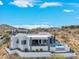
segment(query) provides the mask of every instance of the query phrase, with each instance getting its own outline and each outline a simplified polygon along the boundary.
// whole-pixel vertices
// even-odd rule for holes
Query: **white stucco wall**
[[[27,42],[27,47],[29,51],[30,49],[30,38],[26,38],[28,39]]]
[[[16,50],[11,50],[7,48],[6,49],[9,54],[13,54],[16,53],[21,57],[49,57],[53,56],[57,55],[55,56],[59,55],[60,57],[60,55],[66,57],[75,57],[77,55],[74,53],[56,53],[44,52],[23,52]]]
[[[28,47],[27,46],[28,41],[26,41],[26,45],[24,45],[22,44],[22,40],[27,40],[27,37],[21,37],[17,38],[19,39],[19,44],[18,48],[22,49],[20,50],[23,50]]]
[[[50,51],[53,52],[57,49],[54,47],[50,47]]]
[[[48,51],[48,46],[32,46],[32,50],[35,51],[36,51],[37,48],[40,52],[40,48],[41,49],[44,51]]]
[[[50,47],[50,51],[55,52],[69,52],[70,50],[70,48],[66,45],[62,45],[64,46],[60,46]],[[56,49],[60,48],[59,49],[63,48],[65,50],[56,50]]]
[[[14,49],[17,48],[16,39],[16,37],[14,36],[12,36],[10,42],[10,48]]]
[[[26,47],[29,51],[30,49],[30,35],[29,37],[25,34],[17,34],[19,35],[12,36],[11,39],[11,45],[10,46],[12,49],[19,48],[22,50],[25,50]],[[57,47],[50,47],[50,51],[59,52],[66,52],[70,51],[70,48],[66,45],[62,44],[65,45],[62,47],[66,49],[63,51],[56,51],[56,48],[62,48],[58,46],[59,47],[55,46]],[[32,46],[32,50],[35,51],[36,51],[36,49],[40,50],[41,49],[44,51],[48,51],[48,46]],[[45,36],[46,37],[37,37],[33,36],[32,39],[49,39]],[[22,40],[27,40],[26,43],[26,45],[24,45],[22,44]],[[19,42],[18,45],[16,42],[18,38]]]
[[[22,36],[17,37],[19,36],[12,36],[10,42],[10,48],[15,49],[16,48],[20,48],[21,50],[25,50],[23,49],[28,48],[30,51],[30,45],[29,47],[30,43],[29,45],[30,41],[29,42],[30,38],[25,37],[27,36],[22,37],[24,36],[20,37]],[[26,45],[24,45],[22,44],[22,40],[26,40]],[[20,43],[16,43],[18,38],[19,42]]]
[[[66,44],[64,46],[66,51],[69,52],[70,51],[70,47]]]

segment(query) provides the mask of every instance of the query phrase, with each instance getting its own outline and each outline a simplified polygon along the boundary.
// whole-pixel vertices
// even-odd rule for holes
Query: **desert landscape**
[[[73,59],[79,59],[79,0],[0,0],[0,59]],[[41,55],[41,56],[45,57],[49,57],[47,55],[49,55],[52,57],[47,58],[24,58],[24,56],[30,56],[32,55],[32,57],[35,55],[37,57]],[[48,32],[45,34],[39,34],[41,32]],[[31,52],[31,53],[29,54],[24,52]],[[68,58],[66,58],[65,55],[68,56],[70,57]],[[55,56],[55,53],[60,55]],[[60,54],[60,53],[64,55],[62,57]],[[37,53],[35,54],[32,54],[32,53],[33,52]],[[9,54],[13,52],[15,54]],[[21,34],[17,36],[16,35],[16,34]],[[73,55],[76,57],[71,57]],[[41,52],[39,55],[38,52]],[[41,53],[45,52],[43,53],[45,54],[41,54]],[[49,33],[50,35],[46,34]],[[20,53],[18,52],[19,50],[20,52]],[[23,56],[23,58],[22,58],[22,54]],[[38,36],[37,34],[38,33]],[[45,36],[42,36],[43,35]]]
[[[59,28],[54,28],[56,27],[50,28],[42,28],[30,29],[26,29],[28,30],[27,33],[31,33],[44,32],[49,32],[53,35],[55,35],[56,39],[57,39],[61,42],[65,43],[75,52],[77,56],[76,57],[72,57],[71,59],[79,59],[79,42],[78,44],[79,40],[79,27],[76,25],[72,25],[74,26],[66,26]],[[5,25],[1,25],[0,28],[1,28],[0,31],[0,35],[3,36],[4,40],[4,41],[0,43],[0,59],[11,59],[9,58],[13,59],[11,58],[15,59],[19,59],[21,58],[15,55],[11,55],[13,56],[8,55],[7,51],[5,49],[8,47],[11,33],[12,32],[9,32],[14,29],[17,29],[17,33],[20,29],[18,29],[8,25],[7,26]],[[9,31],[7,31],[8,29]],[[22,30],[22,29],[21,28],[21,30]],[[24,58],[23,57],[23,59],[24,59]],[[27,59],[27,58],[26,57],[26,59]],[[70,58],[69,58],[69,59],[70,59]]]

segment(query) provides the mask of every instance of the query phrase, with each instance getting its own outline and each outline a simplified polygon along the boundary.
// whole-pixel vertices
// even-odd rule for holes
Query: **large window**
[[[50,43],[52,44],[54,40],[55,39],[50,38]]]
[[[32,40],[32,46],[46,46],[48,44],[48,40],[44,40],[40,39],[38,40]]]
[[[47,43],[47,40],[43,40],[43,43]]]
[[[46,46],[48,44],[48,40],[43,40],[43,41],[42,45]]]
[[[24,46],[26,44],[26,40],[22,40],[21,42]]]
[[[18,44],[19,43],[19,39],[17,39],[16,43]]]
[[[32,45],[35,46],[39,45],[38,40],[32,40]]]
[[[39,40],[39,44],[41,44],[41,40]]]

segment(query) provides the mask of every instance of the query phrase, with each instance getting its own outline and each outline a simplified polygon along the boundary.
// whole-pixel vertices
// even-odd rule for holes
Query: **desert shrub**
[[[36,49],[37,52],[40,50]]]
[[[43,51],[42,47],[40,50],[41,51]]]
[[[56,55],[49,58],[50,59],[67,59],[62,55]]]
[[[29,51],[27,50],[29,49],[25,48],[25,52]]]

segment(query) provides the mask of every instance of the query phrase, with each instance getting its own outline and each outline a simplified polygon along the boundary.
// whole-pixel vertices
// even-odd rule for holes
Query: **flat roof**
[[[47,35],[35,34],[31,34],[29,35],[28,33],[27,37],[50,37],[52,35]]]
[[[37,38],[45,38],[53,36],[50,34],[27,34],[23,33],[19,33],[14,36],[14,37],[21,38],[23,37],[28,38],[26,37],[30,38],[28,37]]]

